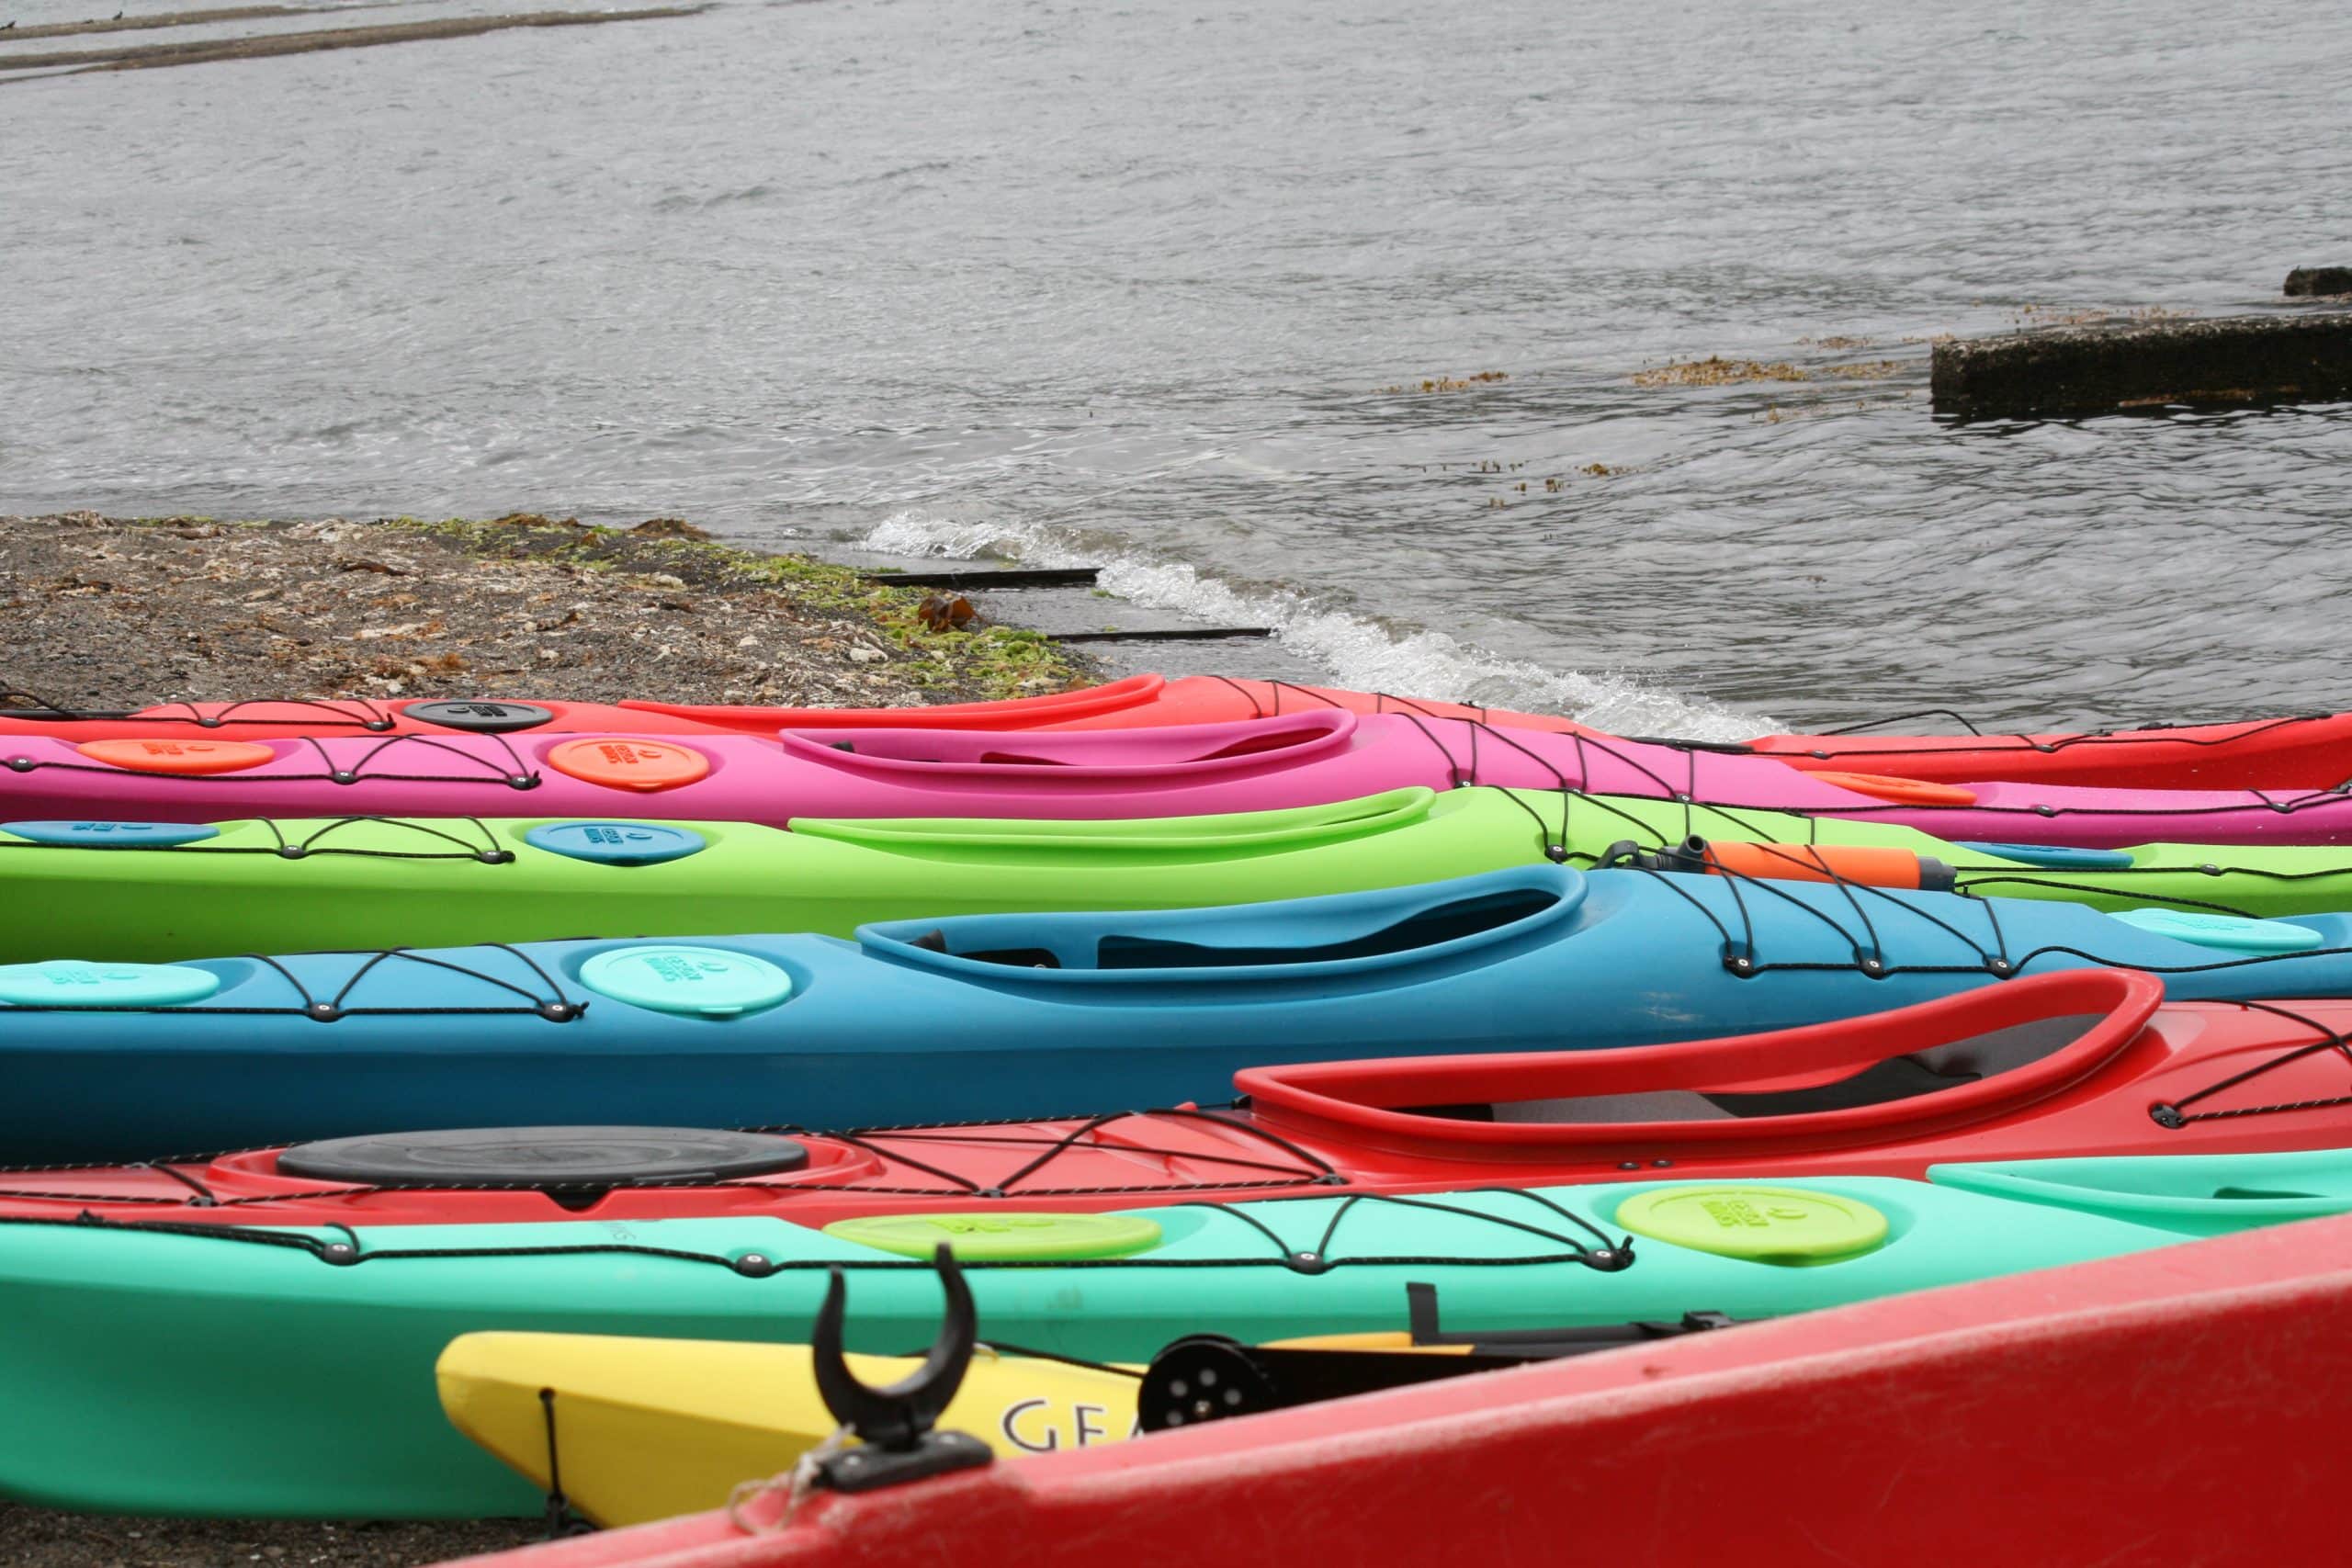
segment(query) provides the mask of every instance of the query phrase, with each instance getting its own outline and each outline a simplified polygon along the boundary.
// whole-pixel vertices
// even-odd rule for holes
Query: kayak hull
[[[0,1494],[42,1506],[257,1517],[483,1517],[539,1512],[541,1495],[451,1428],[440,1410],[431,1368],[459,1333],[517,1330],[747,1340],[805,1338],[830,1268],[848,1273],[848,1348],[888,1354],[932,1339],[942,1299],[930,1262],[770,1218],[303,1231],[0,1223],[0,1356],[11,1369],[12,1422],[0,1430]],[[1156,1211],[1151,1242],[1117,1257],[1051,1262],[958,1253],[987,1338],[1092,1360],[1143,1360],[1182,1333],[1218,1332],[1247,1341],[1404,1329],[1408,1283],[1433,1283],[1445,1320],[1466,1329],[1501,1330],[1676,1318],[1695,1308],[1759,1317],[2178,1243],[2180,1233],[2082,1210],[2018,1202],[1928,1182],[1794,1177],[1770,1186],[1641,1181],[1516,1192],[1464,1190],[1432,1202],[1331,1197]],[[1687,1201],[1701,1222],[1686,1245],[1627,1232],[1657,1204]],[[1744,1255],[1749,1225],[1796,1224],[1789,1253]],[[2352,1190],[2331,1165],[2307,1184]],[[1722,1204],[1733,1241],[1702,1216]]]
[[[442,1407],[456,1428],[543,1493],[558,1479],[573,1511],[602,1528],[637,1524],[722,1506],[737,1483],[783,1473],[838,1425],[819,1398],[808,1347],[599,1336],[492,1333],[463,1335],[441,1353],[434,1371]],[[1001,1459],[1129,1438],[1136,1434],[1136,1369],[1098,1368],[1006,1355],[980,1348],[939,1424],[978,1436]],[[851,1372],[870,1388],[895,1383],[921,1368],[918,1357],[847,1357]]]
[[[1465,721],[1328,711],[1245,723],[1120,732],[1029,735],[1013,743],[992,732],[946,729],[797,729],[774,738],[521,735],[202,741],[174,739],[85,742],[34,736],[0,741],[0,820],[92,818],[198,823],[239,817],[369,815],[610,817],[787,824],[795,818],[991,818],[1081,819],[1188,816],[1321,806],[1394,789],[1486,784],[1574,796],[1613,795],[1911,827],[1959,840],[2110,847],[2159,839],[2217,843],[2335,843],[2352,840],[2352,795],[2329,790],[2137,791],[2012,783],[1944,784],[1797,771],[1763,757],[1724,755],[1597,737],[1507,730]]]
[[[711,1213],[763,1214],[813,1226],[875,1214],[1077,1212],[1345,1191],[1395,1194],[1611,1179],[1628,1168],[1746,1178],[1795,1167],[1818,1174],[1921,1177],[1937,1163],[2279,1152],[2352,1145],[2352,1072],[2325,1043],[2352,1033],[2352,1003],[2305,1002],[2280,1012],[2220,1004],[2165,1004],[2154,977],[2108,969],[2019,980],[1897,1011],[1795,1031],[1623,1050],[1285,1065],[1240,1074],[1241,1104],[1212,1111],[1168,1110],[1057,1122],[790,1134],[806,1164],[727,1180],[614,1167],[644,1139],[586,1129],[566,1138],[575,1164],[463,1178],[447,1165],[378,1185],[267,1148],[175,1165],[12,1170],[0,1182],[0,1217],[271,1226],[542,1224],[571,1218],[625,1224]],[[2006,1063],[1989,1055],[2004,1041],[2032,1045]],[[1919,1093],[1918,1070],[1941,1066],[1951,1074]],[[2011,1187],[2001,1195],[2034,1201],[2045,1191]],[[2166,1192],[2177,1220],[2188,1192]],[[1911,1081],[1867,1088],[1907,1068]],[[469,1142],[495,1153],[495,1134]]]
[[[1465,1567],[1551,1557],[1564,1538],[1610,1560],[1814,1568],[1826,1549],[1859,1563],[2019,1560],[2070,1568],[2159,1568],[2180,1560],[2168,1518],[2198,1520],[2198,1561],[2226,1568],[2331,1560],[2340,1548],[2328,1454],[2348,1435],[2341,1389],[2352,1371],[2352,1348],[2336,1327],[2352,1305],[2352,1220],[2339,1219],[1893,1299],[1715,1334],[1156,1436],[1148,1442],[1059,1454],[854,1497],[818,1496],[780,1533],[751,1535],[719,1512],[467,1561],[466,1568],[893,1568],[919,1551],[943,1564],[1002,1562],[1184,1564],[1220,1555],[1408,1561]],[[772,1495],[746,1507],[755,1528],[774,1530],[781,1500]],[[1227,1506],[1201,1507],[1202,1477],[1214,1475]],[[1642,1506],[1595,1506],[1594,1498],[1639,1498]]]
[[[2159,971],[2179,1000],[2352,995],[2352,919],[2333,915],[2276,924],[2312,949],[2258,957],[2177,940],[2085,908],[1876,890],[1782,882],[1770,898],[1718,876],[1575,870],[1545,864],[1399,890],[1194,911],[971,917],[865,927],[854,944],[820,936],[707,938],[689,945],[683,976],[669,945],[620,940],[209,960],[143,969],[64,963],[0,970],[0,1060],[16,1092],[0,1102],[0,1142],[18,1162],[141,1159],[385,1130],[566,1123],[852,1126],[1036,1116],[1222,1099],[1235,1072],[1270,1063],[1521,1050],[1651,1045],[1750,1029],[1792,1028],[1945,997],[2021,976],[2112,964]],[[707,973],[758,991],[701,1012]],[[149,984],[203,994],[157,1003]]]
[[[1767,874],[1798,874],[1814,846],[1890,852],[1916,886],[1925,860],[1951,868],[1958,892],[2079,903],[2111,910],[2156,907],[2264,917],[2352,908],[2352,848],[2151,844],[2119,852],[2036,852],[1960,845],[1898,825],[1711,808],[1623,795],[1577,798],[1476,787],[1438,793],[1418,786],[1329,806],[1224,816],[1101,821],[795,819],[790,831],[743,823],[558,818],[300,818],[213,822],[187,842],[114,824],[70,822],[38,841],[0,826],[0,964],[58,956],[157,962],[208,953],[540,941],[588,935],[686,935],[713,931],[805,931],[845,937],[868,921],[1026,910],[1170,908],[1375,889],[1546,862],[1556,846],[1571,865],[1591,865],[1622,843],[1667,852],[1695,834],[1712,844],[1774,844]],[[618,859],[582,857],[617,844]]]
[[[0,738],[44,736],[86,740],[180,735],[234,740],[266,740],[293,735],[467,735],[489,728],[502,733],[772,734],[780,729],[950,728],[1001,733],[1125,729],[1233,722],[1322,711],[1471,721],[1529,731],[1607,737],[1566,717],[1427,699],[1231,677],[1139,674],[1091,688],[1029,697],[909,709],[815,709],[688,705],[642,700],[606,705],[527,699],[390,703],[353,698],[168,704],[134,711],[83,714],[34,709],[0,712]],[[2120,789],[2328,789],[2352,777],[2352,713],[2119,730],[2002,735],[1769,735],[1743,743],[1707,742],[1708,748],[1771,757],[1809,771],[1854,771],[1949,783],[1995,778]]]

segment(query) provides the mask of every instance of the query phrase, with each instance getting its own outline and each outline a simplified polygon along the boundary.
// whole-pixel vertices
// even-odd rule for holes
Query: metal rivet
[[[331,781],[338,784],[351,784],[357,782],[357,775],[351,771],[338,770],[330,773]]]
[[[305,846],[295,844],[288,844],[280,847],[277,852],[279,857],[289,860],[299,860],[306,857],[310,852]]]

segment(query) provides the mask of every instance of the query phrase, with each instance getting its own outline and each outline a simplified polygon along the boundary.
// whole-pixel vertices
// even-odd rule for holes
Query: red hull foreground
[[[776,1568],[986,1564],[1403,1563],[1490,1568],[1498,1563],[1736,1564],[1747,1568],[1987,1562],[2075,1568],[2188,1563],[2231,1568],[2344,1561],[2338,1455],[2352,1434],[2352,1219],[2336,1217],[1643,1346],[1025,1460],[849,1497],[820,1493],[775,1534],[749,1534],[721,1512],[470,1560],[471,1568]],[[775,1526],[781,1501],[771,1493],[742,1510],[753,1528]]]
[[[510,733],[528,730],[652,734],[737,731],[763,735],[786,728],[947,728],[992,731],[1094,729],[1229,722],[1321,708],[1481,720],[1508,728],[1598,734],[1565,717],[1408,697],[1226,677],[1142,674],[1088,689],[1026,698],[911,709],[797,709],[758,706],[708,706],[639,701],[612,705],[525,699],[388,703],[354,699],[167,704],[129,713],[82,713],[23,706],[0,713],[0,735],[54,735],[79,740],[198,734],[223,739],[266,739],[296,735]],[[1849,771],[1951,783],[1989,780],[2141,788],[2329,788],[2352,778],[2352,713],[2130,730],[1993,735],[1774,735],[1711,749],[1767,754],[1809,770]]]
[[[150,1166],[0,1171],[0,1218],[78,1216],[179,1224],[300,1225],[590,1221],[768,1213],[814,1226],[862,1214],[998,1209],[1082,1211],[1350,1190],[1391,1193],[1606,1180],[1629,1168],[1691,1177],[1770,1174],[1921,1176],[1931,1163],[2115,1155],[2281,1151],[2352,1145],[2352,1002],[2162,1005],[2162,983],[2143,974],[2086,969],[2030,978],[1885,1014],[1773,1033],[1639,1049],[1338,1063],[1256,1069],[1236,1080],[1247,1102],[1232,1110],[1147,1111],[1077,1121],[790,1136],[807,1156],[797,1168],[726,1181],[628,1171],[628,1156],[666,1140],[621,1130],[574,1129],[556,1153],[542,1139],[508,1172],[494,1168],[516,1154],[512,1134],[481,1134],[471,1185],[335,1170],[339,1180],[289,1174],[274,1150]],[[368,1156],[390,1171],[450,1170],[446,1145],[422,1168],[379,1145]]]

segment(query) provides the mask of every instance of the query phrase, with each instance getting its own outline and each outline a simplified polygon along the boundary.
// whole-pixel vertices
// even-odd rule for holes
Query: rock
[[[709,540],[713,536],[707,532],[680,518],[660,517],[648,520],[633,526],[628,531],[631,535],[645,537]]]
[[[2334,266],[2293,269],[2287,276],[2282,292],[2289,297],[2312,297],[2352,294],[2352,267]]]
[[[1932,354],[1931,395],[1935,412],[1964,419],[2075,416],[2177,403],[2206,405],[2334,400],[2352,396],[2352,312],[2316,312],[2057,328],[1939,344]]]
[[[938,633],[963,628],[977,619],[977,612],[967,598],[959,594],[944,596],[934,593],[925,596],[917,608],[917,614],[930,630]]]

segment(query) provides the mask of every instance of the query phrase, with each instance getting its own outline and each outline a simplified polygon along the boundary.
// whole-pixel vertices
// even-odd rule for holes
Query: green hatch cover
[[[1807,1266],[1838,1262],[1868,1253],[1884,1244],[1889,1228],[1883,1213],[1858,1200],[1809,1189],[1755,1185],[1698,1185],[1651,1189],[1626,1200],[1616,1211],[1616,1224],[1639,1235],[1722,1256],[1781,1266]]]
[[[824,1233],[836,1238],[910,1257],[930,1259],[939,1243],[947,1243],[958,1260],[977,1262],[1104,1258],[1129,1256],[1159,1244],[1161,1227],[1152,1220],[1132,1215],[1012,1212],[1009,1213],[919,1214],[852,1218],[826,1225]]]

